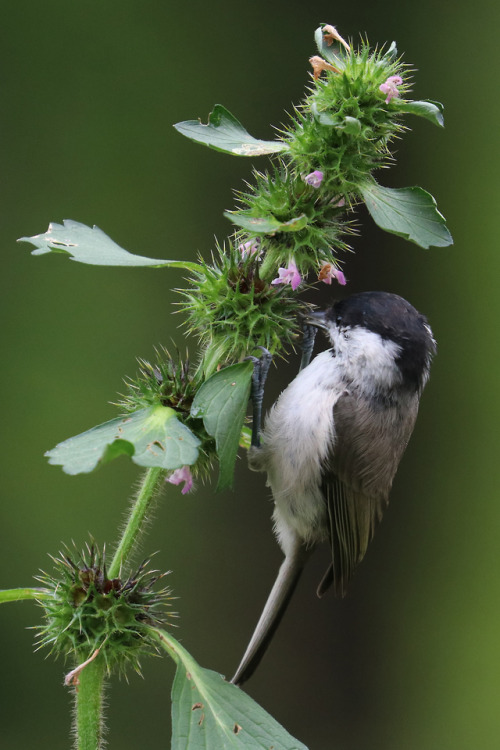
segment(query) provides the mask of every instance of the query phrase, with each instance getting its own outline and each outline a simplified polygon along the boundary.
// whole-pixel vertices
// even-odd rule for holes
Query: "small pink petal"
[[[261,252],[260,245],[260,239],[258,238],[255,240],[250,240],[238,246],[238,249],[241,254],[243,259],[245,259]]]
[[[330,285],[333,278],[341,285],[346,285],[346,279],[344,273],[331,264],[326,262],[322,267],[318,275],[318,279],[325,283]]]
[[[403,81],[401,77],[397,75],[388,77],[386,81],[379,86],[379,90],[383,93],[387,95],[385,102],[387,105],[391,100],[392,98],[399,97],[399,91],[397,87],[403,83]]]
[[[189,466],[184,466],[173,471],[166,479],[166,481],[174,485],[178,485],[184,482],[184,485],[181,491],[183,495],[189,493],[193,488],[193,478]]]
[[[343,197],[337,197],[339,198],[334,198],[330,201],[331,205],[337,208],[340,208],[345,206],[345,198]]]
[[[323,172],[319,170],[315,170],[303,178],[306,183],[315,188],[319,188],[322,182],[324,176]]]
[[[302,280],[301,276],[294,262],[290,261],[287,268],[279,268],[278,271],[279,276],[271,282],[272,285],[276,285],[289,283],[291,286],[294,292],[300,284]]]

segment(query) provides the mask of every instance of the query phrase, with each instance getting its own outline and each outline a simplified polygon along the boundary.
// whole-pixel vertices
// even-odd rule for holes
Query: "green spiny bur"
[[[379,86],[392,76],[400,76],[404,83],[398,88],[403,95],[408,88],[404,81],[406,68],[399,60],[395,61],[381,51],[372,52],[365,43],[360,50],[341,55],[345,65],[340,73],[328,72],[312,84],[310,94],[296,113],[296,120],[289,126],[287,138],[291,156],[299,173],[308,173],[315,169],[323,170],[326,175],[320,190],[349,199],[372,170],[384,166],[390,156],[389,144],[404,128],[400,121],[400,115],[393,100],[387,104]]]
[[[92,543],[81,552],[67,549],[54,559],[55,571],[51,576],[44,572],[37,578],[51,595],[44,597],[40,604],[44,611],[44,624],[38,627],[38,647],[46,646],[57,655],[61,654],[83,661],[99,648],[108,673],[115,671],[123,674],[130,665],[140,673],[139,659],[142,655],[155,652],[155,645],[150,636],[150,628],[160,626],[174,616],[167,608],[172,598],[169,588],[153,589],[154,585],[166,575],[148,569],[149,560],[144,561],[135,572],[129,575],[110,579],[107,574],[105,554],[97,549],[96,544]]]
[[[126,411],[131,412],[143,407],[160,405],[173,408],[182,416],[189,415],[191,405],[197,390],[201,384],[199,376],[192,370],[189,359],[182,360],[178,354],[175,360],[165,347],[160,347],[156,352],[156,361],[151,363],[143,359],[138,359],[140,369],[136,378],[130,378],[125,381],[128,391],[118,405]]]
[[[262,240],[262,261],[260,265],[260,277],[271,280],[276,274],[276,269],[280,266],[286,266],[291,256],[302,273],[313,271],[317,274],[322,264],[335,262],[332,252],[333,247],[336,251],[347,250],[349,246],[341,239],[344,235],[352,233],[352,229],[343,218],[343,211],[340,193],[333,199],[331,194],[310,186],[281,158],[272,173],[254,172],[255,184],[252,191],[238,194],[239,201],[244,207],[230,215],[231,220],[238,224],[241,217],[273,217],[282,222],[292,222],[294,218],[305,217],[305,221],[296,230],[266,233]]]
[[[187,329],[199,337],[204,351],[202,366],[206,378],[213,373],[217,367],[231,361],[239,361],[249,354],[258,346],[264,346],[272,353],[285,351],[292,345],[299,331],[296,314],[305,308],[298,298],[272,286],[260,278],[258,252],[245,258],[240,250],[231,243],[225,248],[218,248],[218,258],[214,257],[211,265],[200,260],[199,270],[189,280],[192,288],[180,291],[185,300],[179,306],[187,315]]]
[[[389,143],[404,130],[397,107],[392,101],[387,104],[379,86],[392,76],[402,77],[406,66],[383,51],[372,52],[365,43],[359,51],[340,52],[336,58],[341,72],[326,71],[326,75],[315,80],[304,103],[295,110],[295,115],[283,134],[288,149],[277,160],[277,164],[271,172],[254,172],[254,183],[249,190],[238,195],[242,208],[226,214],[234,223],[247,226],[248,217],[289,222],[298,217],[306,217],[305,225],[294,231],[261,231],[266,235],[261,270],[261,278],[272,278],[278,267],[285,266],[291,257],[302,275],[312,271],[317,274],[325,262],[338,266],[337,254],[349,248],[342,237],[353,231],[344,217],[344,205],[349,209],[359,198],[361,186],[374,169],[385,166],[390,158]],[[322,174],[321,184],[316,188],[307,183],[306,176],[316,171]],[[407,84],[400,85],[401,94],[407,90]]]

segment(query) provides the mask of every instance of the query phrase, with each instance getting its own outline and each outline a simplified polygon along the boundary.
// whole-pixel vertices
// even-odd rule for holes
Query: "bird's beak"
[[[303,317],[304,323],[318,328],[327,329],[326,311],[315,311],[306,313]]]

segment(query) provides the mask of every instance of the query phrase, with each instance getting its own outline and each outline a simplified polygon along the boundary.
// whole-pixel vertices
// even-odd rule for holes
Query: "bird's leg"
[[[272,360],[272,356],[268,350],[261,346],[260,347],[262,354],[261,358],[254,357],[250,357],[254,364],[254,368],[252,376],[252,381],[251,398],[253,407],[252,432],[251,445],[256,448],[260,448],[260,441],[262,421],[262,408],[265,384]]]
[[[238,668],[231,682],[237,685],[241,685],[250,678],[258,666],[270,643],[290,601],[303,569],[304,565],[313,549],[305,549],[301,541],[297,538],[290,547],[280,568],[277,577],[251,639]]]
[[[310,362],[317,332],[317,327],[304,323],[303,325],[302,356],[299,371],[303,370]]]

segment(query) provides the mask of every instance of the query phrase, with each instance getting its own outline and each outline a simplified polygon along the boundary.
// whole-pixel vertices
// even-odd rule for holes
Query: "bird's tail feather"
[[[311,550],[298,543],[292,552],[287,555],[280,568],[277,577],[251,639],[239,666],[231,682],[240,686],[251,677],[263,657],[279,625],[291,599],[306,561],[310,554]]]

